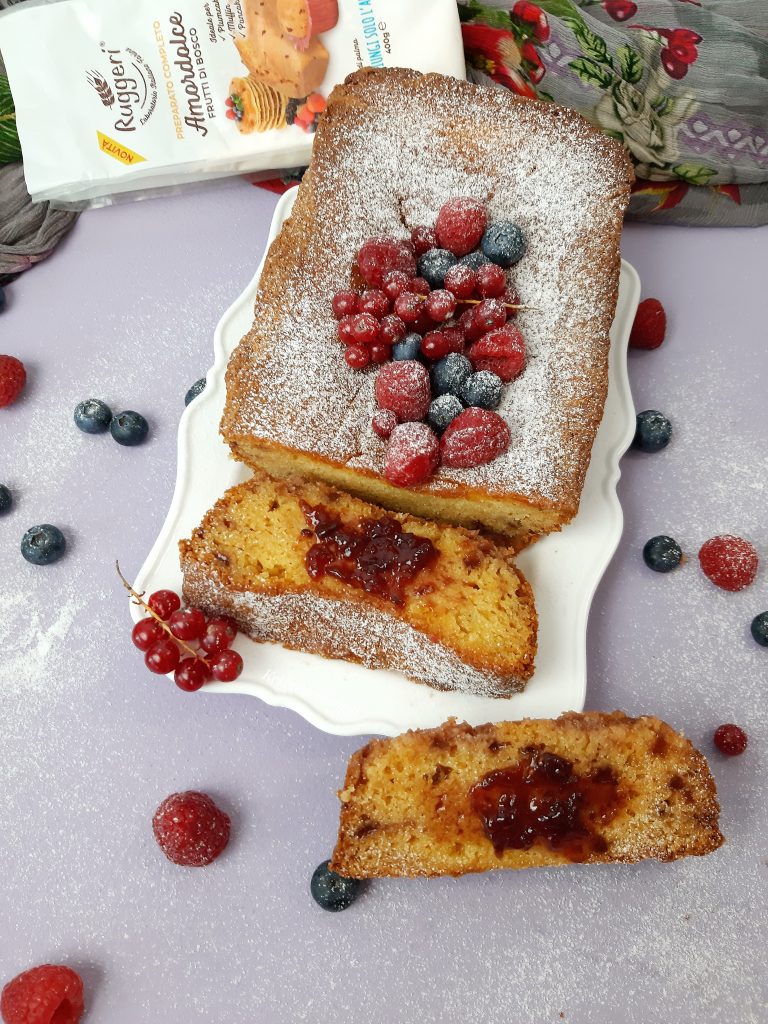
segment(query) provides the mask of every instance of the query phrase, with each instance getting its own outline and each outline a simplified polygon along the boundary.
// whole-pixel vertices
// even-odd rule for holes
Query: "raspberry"
[[[0,408],[11,405],[18,397],[26,382],[26,372],[23,363],[15,357],[7,355],[0,355]]]
[[[639,305],[630,335],[629,343],[630,347],[648,350],[658,348],[665,339],[666,327],[667,323],[665,310],[659,300],[654,298],[650,298],[642,301]]]
[[[412,230],[411,236],[411,240],[416,256],[419,257],[431,249],[439,247],[436,231],[432,227],[424,226],[418,226]]]
[[[386,273],[383,278],[382,290],[389,300],[393,302],[405,291],[409,289],[411,278],[407,273],[397,270],[393,270]]]
[[[478,408],[467,408],[450,423],[442,437],[440,448],[441,459],[444,465],[453,468],[470,468],[490,462],[508,448],[511,438],[510,430],[505,421],[496,412]]]
[[[502,268],[493,263],[489,263],[479,268],[476,274],[476,285],[479,295],[485,298],[498,298],[504,295],[506,287],[506,278]]]
[[[426,300],[426,305],[427,311],[431,319],[437,323],[441,323],[447,321],[453,314],[456,308],[456,298],[449,290],[440,289],[431,292]]]
[[[193,657],[186,657],[179,662],[174,674],[174,679],[177,686],[185,692],[194,692],[200,689],[210,678],[211,673],[207,664],[199,658]]]
[[[431,399],[429,374],[424,365],[414,360],[404,360],[390,363],[382,367],[375,380],[375,396],[379,408],[389,410],[394,413],[401,422],[422,420],[426,415]]]
[[[407,335],[407,326],[400,318],[391,314],[384,317],[380,323],[380,343],[394,345],[401,341]]]
[[[344,355],[345,360],[350,367],[354,369],[363,369],[368,366],[371,361],[371,350],[361,345],[350,344],[346,349]]]
[[[407,242],[384,237],[376,237],[366,241],[358,252],[357,264],[361,274],[366,283],[375,288],[381,288],[385,274],[392,270],[400,270],[412,277],[416,275],[416,262],[412,248]]]
[[[406,290],[395,300],[394,307],[395,314],[407,325],[414,324],[419,318],[423,310],[424,302],[421,296]]]
[[[744,589],[754,581],[759,563],[758,555],[754,547],[747,540],[731,535],[721,535],[710,539],[701,547],[698,558],[703,572],[715,585],[727,591],[734,592]]]
[[[397,486],[406,487],[418,485],[428,479],[437,467],[439,460],[439,440],[426,423],[415,422],[401,423],[394,429],[389,439],[384,464],[384,475],[386,479]]]
[[[362,292],[359,299],[359,308],[361,313],[369,314],[379,321],[390,312],[390,303],[389,299],[385,293],[378,289],[371,289]]]
[[[78,1024],[84,1009],[83,984],[79,975],[67,966],[43,965],[25,971],[6,984],[0,996],[0,1013],[5,1024]]]
[[[748,741],[746,733],[741,728],[734,724],[724,724],[717,728],[714,734],[713,741],[718,750],[726,756],[737,756],[743,753],[746,749]]]
[[[228,844],[230,833],[230,818],[220,810],[208,795],[195,791],[187,791],[173,794],[165,799],[155,812],[152,823],[155,839],[167,858],[177,865],[196,867],[208,865],[219,856]]]
[[[388,409],[380,409],[374,415],[372,419],[372,428],[377,435],[384,439],[388,438],[397,425],[398,420],[394,412]]]
[[[428,332],[422,339],[421,351],[424,356],[432,360],[438,360],[451,353],[464,353],[464,338],[459,328],[445,328],[441,330]]]
[[[484,205],[475,199],[464,197],[448,200],[439,211],[436,223],[436,233],[441,247],[448,250],[458,256],[466,255],[477,247],[485,231],[487,224],[487,213]]]
[[[369,313],[357,313],[352,319],[350,326],[351,335],[355,344],[360,345],[373,345],[380,339],[380,325],[378,320]]]
[[[476,272],[470,267],[465,264],[459,263],[450,268],[445,275],[444,287],[458,299],[472,298],[476,285]]]
[[[526,352],[524,340],[518,328],[512,324],[508,324],[504,327],[487,333],[468,348],[467,355],[476,371],[488,370],[494,373],[506,383],[515,379],[524,368]]]
[[[335,318],[340,320],[344,317],[358,312],[358,296],[356,292],[349,290],[342,290],[334,295],[332,302],[332,308]]]

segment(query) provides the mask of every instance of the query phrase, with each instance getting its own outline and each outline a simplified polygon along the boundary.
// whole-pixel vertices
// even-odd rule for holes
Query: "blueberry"
[[[460,264],[469,266],[472,270],[476,271],[483,265],[491,262],[483,253],[482,251],[478,249],[462,257],[459,261]]]
[[[757,614],[752,621],[750,628],[754,639],[760,646],[768,647],[768,611]]]
[[[206,376],[199,379],[190,387],[185,396],[184,403],[187,406],[204,391],[207,383]]]
[[[486,230],[481,241],[481,249],[490,261],[502,267],[507,268],[517,263],[524,254],[526,246],[524,236],[519,226],[511,222],[497,222],[490,225]]]
[[[682,550],[676,541],[669,536],[659,535],[646,542],[643,549],[643,557],[647,566],[657,572],[665,573],[673,570],[679,565],[682,559]]]
[[[437,434],[442,433],[448,426],[463,410],[462,402],[453,394],[443,394],[434,399],[431,403],[427,415],[427,422]]]
[[[421,343],[422,339],[420,335],[416,333],[409,333],[399,342],[393,345],[392,350],[392,357],[394,361],[413,360],[419,360],[421,357]]]
[[[302,99],[294,99],[289,99],[286,107],[285,116],[286,124],[290,126],[294,124],[297,112],[306,100]]]
[[[79,429],[90,434],[103,433],[109,429],[112,418],[112,413],[109,407],[102,400],[93,398],[79,402],[74,411],[74,422]]]
[[[465,405],[491,410],[496,409],[500,403],[503,390],[503,381],[492,371],[483,370],[470,375],[465,382],[460,391],[460,396]]]
[[[648,453],[656,452],[666,447],[670,440],[672,432],[672,424],[662,413],[655,410],[647,410],[637,414],[636,425],[636,432],[632,443],[633,447]]]
[[[418,259],[418,267],[419,275],[426,279],[432,289],[443,289],[445,274],[457,261],[456,255],[444,249],[430,249]]]
[[[140,444],[146,439],[148,432],[148,424],[144,417],[134,411],[128,410],[116,415],[111,421],[110,430],[115,441],[124,446],[135,446]]]
[[[351,906],[357,899],[364,885],[363,881],[344,877],[330,870],[329,865],[330,861],[326,860],[317,867],[312,876],[310,887],[312,896],[319,906],[328,911],[336,912],[344,910]]]
[[[9,488],[4,485],[0,485],[0,515],[7,513],[11,508],[13,504],[13,497]]]
[[[461,389],[472,372],[472,365],[468,358],[458,353],[450,353],[433,365],[431,373],[432,389],[434,395],[452,394],[459,398]]]
[[[21,552],[24,558],[29,562],[36,565],[47,565],[56,562],[63,556],[66,546],[66,541],[61,531],[55,526],[48,524],[42,524],[31,528],[24,535],[21,542]]]

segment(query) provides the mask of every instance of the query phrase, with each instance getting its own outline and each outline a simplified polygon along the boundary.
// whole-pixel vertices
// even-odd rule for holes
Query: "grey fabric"
[[[0,166],[0,285],[47,256],[70,229],[77,218],[77,214],[51,209],[47,203],[31,204],[24,180],[22,163]]]

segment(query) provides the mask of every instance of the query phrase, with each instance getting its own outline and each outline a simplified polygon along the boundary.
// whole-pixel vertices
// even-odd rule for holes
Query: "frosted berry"
[[[457,263],[456,257],[449,250],[438,248],[429,250],[418,259],[418,267],[419,275],[426,279],[432,289],[439,289],[444,287],[445,276],[449,269]]]
[[[502,301],[497,298],[486,298],[475,307],[473,322],[475,330],[479,331],[481,335],[497,328],[503,327],[507,320],[506,309]]]
[[[428,332],[422,339],[421,347],[422,355],[431,360],[438,360],[451,353],[459,353],[463,352],[465,345],[463,333],[457,328],[446,328]]]
[[[393,412],[400,422],[417,421],[425,418],[431,398],[429,373],[423,364],[415,360],[394,361],[382,367],[375,380],[375,398],[380,409],[387,409]]]
[[[506,287],[506,278],[502,268],[493,263],[489,263],[479,268],[476,274],[476,286],[478,294],[484,298],[501,298],[504,294]]]
[[[361,313],[369,314],[378,320],[380,320],[390,312],[390,301],[384,291],[377,289],[370,289],[362,292],[359,299],[359,309]]]
[[[350,325],[350,329],[354,344],[367,346],[372,345],[379,341],[380,335],[380,325],[378,320],[369,313],[363,313],[354,314]]]
[[[410,275],[402,271],[394,270],[386,273],[383,279],[382,290],[386,297],[393,302],[405,291],[409,289],[410,282],[412,279]]]
[[[713,740],[714,744],[720,752],[727,756],[739,756],[746,750],[748,743],[747,735],[741,728],[734,724],[727,724],[719,726],[714,734]]]
[[[415,277],[410,279],[408,289],[410,291],[423,296],[429,295],[431,290],[429,283],[424,277]]]
[[[750,585],[754,580],[757,572],[759,561],[757,552],[752,544],[742,538],[730,535],[723,535],[710,538],[701,548],[698,555],[701,568],[710,581],[722,589],[732,592],[740,591]]]
[[[110,425],[110,432],[113,439],[122,446],[136,446],[144,443],[149,431],[149,427],[146,419],[140,414],[132,410],[126,410],[114,415]]]
[[[151,646],[145,654],[145,666],[152,672],[156,674],[166,674],[175,670],[180,660],[179,648],[170,638],[164,637]]]
[[[209,681],[211,674],[209,667],[202,659],[190,656],[181,660],[175,670],[174,680],[178,688],[186,692],[195,692],[201,688]]]
[[[389,437],[396,426],[398,422],[397,416],[390,409],[380,409],[373,415],[371,424],[373,430],[380,438],[385,439]]]
[[[145,652],[164,636],[164,631],[160,624],[152,617],[148,617],[141,620],[134,625],[132,632],[132,642],[140,651]]]
[[[334,295],[332,302],[332,309],[335,317],[339,320],[346,316],[352,315],[358,311],[358,294],[351,290],[342,290]]]
[[[643,558],[647,566],[654,571],[662,573],[670,572],[679,566],[682,560],[682,551],[678,543],[671,537],[664,535],[658,535],[648,540],[643,548]]]
[[[412,230],[411,236],[411,240],[416,256],[419,257],[431,249],[439,247],[437,234],[434,228],[427,226],[418,226]]]
[[[0,996],[0,1013],[5,1024],[78,1024],[84,1011],[83,983],[79,975],[69,967],[57,965],[41,965],[21,973],[5,985]]]
[[[459,397],[466,381],[472,373],[472,364],[467,357],[459,353],[450,353],[433,365],[431,369],[431,379],[433,392],[436,396],[450,394]]]
[[[475,292],[476,280],[476,272],[469,267],[460,262],[449,269],[445,275],[444,284],[444,288],[453,294],[458,299],[462,299],[471,298]]]
[[[440,209],[436,223],[436,232],[440,246],[459,256],[466,255],[476,248],[484,234],[487,224],[487,215],[485,205],[474,199],[466,197],[457,197],[446,202]]]
[[[768,647],[768,611],[760,613],[753,618],[750,627],[751,634],[756,643],[764,647]]]
[[[112,411],[106,403],[98,399],[88,399],[79,403],[74,410],[74,423],[81,431],[91,434],[105,433],[109,429],[112,418]]]
[[[18,398],[26,383],[26,371],[22,362],[15,357],[8,355],[0,355],[0,408],[11,405]]]
[[[199,640],[206,628],[206,617],[199,609],[188,607],[173,612],[168,619],[168,625],[175,638],[185,641]]]
[[[345,360],[350,367],[354,369],[362,369],[368,366],[371,361],[371,354],[369,349],[360,345],[351,344],[346,349],[344,353]]]
[[[243,668],[243,660],[239,653],[231,649],[227,649],[213,656],[210,661],[210,667],[214,679],[224,682],[231,682],[237,679],[242,672]]]
[[[200,639],[200,647],[206,654],[216,654],[228,648],[234,640],[237,634],[236,626],[231,620],[223,618],[209,620]]]
[[[184,400],[185,407],[189,405],[195,398],[202,394],[206,387],[207,381],[207,377],[202,377],[193,383],[186,392]]]
[[[382,343],[378,343],[370,346],[369,350],[372,363],[379,365],[386,363],[391,360],[392,352],[392,346]]]
[[[456,308],[457,303],[456,298],[450,291],[443,289],[438,289],[430,293],[426,299],[426,309],[431,319],[437,323],[443,323],[451,318]]]
[[[438,396],[431,402],[427,416],[427,422],[436,433],[441,434],[458,415],[462,412],[464,407],[459,399],[453,394],[447,393]]]
[[[228,844],[230,835],[230,819],[207,794],[195,791],[188,791],[169,795],[158,807],[153,817],[152,826],[156,841],[167,858],[176,865],[198,867],[208,865],[220,855]]]
[[[636,432],[632,443],[633,447],[647,453],[654,453],[666,447],[671,438],[672,426],[669,420],[662,413],[655,410],[647,410],[637,414],[636,422]]]
[[[666,334],[667,320],[664,308],[659,300],[655,298],[649,298],[644,300],[639,304],[630,334],[629,347],[649,350],[658,348],[663,342]]]
[[[380,342],[392,345],[396,344],[406,336],[407,332],[407,325],[397,316],[391,314],[384,317],[380,324]]]
[[[13,505],[13,495],[10,489],[5,485],[0,484],[0,515],[4,515],[10,511]],[[419,337],[419,345],[421,339]]]
[[[511,222],[494,222],[488,227],[483,236],[481,246],[484,255],[493,263],[505,268],[509,267],[517,263],[525,253],[526,245],[523,233],[519,226]]]
[[[416,360],[420,358],[421,354],[421,336],[415,332],[411,332],[392,347],[392,358],[397,361],[408,360]]]
[[[59,528],[51,524],[40,524],[27,530],[22,538],[20,547],[22,555],[27,562],[40,566],[56,563],[64,554],[66,549],[66,539]]]
[[[326,860],[319,865],[313,873],[310,883],[310,891],[314,900],[322,909],[332,912],[339,912],[349,908],[357,899],[365,884],[362,880],[348,878],[330,870],[330,861]]]
[[[423,298],[415,293],[407,291],[400,294],[394,303],[394,313],[407,325],[412,325],[419,319],[424,307],[424,302]]]
[[[480,267],[489,263],[489,260],[479,248],[474,251],[464,256],[459,261],[459,265],[466,266],[475,271],[477,271]]]
[[[503,382],[508,383],[515,379],[524,368],[526,355],[525,344],[521,333],[515,325],[507,323],[504,327],[487,333],[471,345],[467,355],[476,371],[488,370],[497,375]]]
[[[414,422],[400,423],[393,431],[389,439],[385,456],[384,475],[386,479],[397,486],[406,487],[415,486],[429,479],[437,467],[439,459],[439,442],[437,437],[426,423]]]
[[[401,270],[411,277],[416,275],[416,262],[412,248],[407,242],[384,237],[376,237],[366,241],[359,251],[357,258],[358,269],[366,283],[375,288],[381,288],[385,274],[391,270]]]
[[[355,344],[355,341],[352,328],[355,314],[347,314],[342,317],[338,323],[337,328],[337,335],[339,339],[343,344],[348,345]]]
[[[453,468],[470,468],[490,462],[509,447],[511,436],[509,428],[504,420],[495,412],[478,408],[468,408],[456,417],[443,434],[440,445],[441,460],[444,465]]]
[[[500,405],[503,389],[503,381],[494,373],[487,370],[482,370],[470,375],[459,392],[461,399],[466,405],[486,409],[495,409]]]
[[[521,302],[519,294],[513,286],[507,285],[501,299],[505,304],[508,319],[517,316],[519,310],[508,307],[512,306],[519,306]]]
[[[470,306],[460,316],[457,323],[457,328],[462,331],[466,340],[471,341],[477,340],[480,336],[480,332],[476,331],[474,324],[474,306]]]
[[[164,621],[169,619],[170,615],[181,607],[181,600],[178,594],[168,589],[163,589],[152,593],[147,602],[151,610]]]

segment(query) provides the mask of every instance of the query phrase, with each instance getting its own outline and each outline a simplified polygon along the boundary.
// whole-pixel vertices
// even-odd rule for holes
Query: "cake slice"
[[[620,712],[566,713],[556,720],[527,720],[474,727],[451,720],[435,730],[412,731],[393,739],[375,739],[351,757],[341,798],[342,805],[338,840],[330,866],[347,877],[458,875],[498,868],[521,868],[574,863],[633,863],[650,857],[665,861],[712,852],[724,842],[718,827],[719,807],[714,783],[705,759],[684,737],[655,717],[631,718]]]
[[[477,533],[386,511],[315,481],[300,479],[276,480],[261,474],[227,492],[180,547],[184,599],[210,615],[229,614],[251,638],[378,668],[392,669],[437,688],[504,697],[522,688],[533,672],[537,622],[530,586],[512,563],[510,552]]]
[[[279,477],[296,473],[317,477],[379,505],[421,516],[525,538],[558,529],[575,515],[606,395],[609,333],[616,305],[620,264],[619,238],[633,173],[625,151],[573,111],[434,74],[424,76],[406,69],[359,70],[333,91],[317,130],[311,165],[299,189],[292,214],[268,252],[256,299],[254,325],[230,359],[222,431],[236,458]],[[525,233],[527,252],[506,275],[525,306],[516,318],[528,352],[525,370],[504,391],[498,411],[512,434],[508,449],[493,460],[470,469],[441,466],[431,480],[412,487],[397,486],[383,476],[386,445],[371,429],[377,367],[357,371],[346,364],[331,305],[335,292],[361,285],[354,265],[359,248],[374,235],[408,241],[412,228],[434,224],[443,203],[464,196],[484,204],[490,224],[512,221]]]

